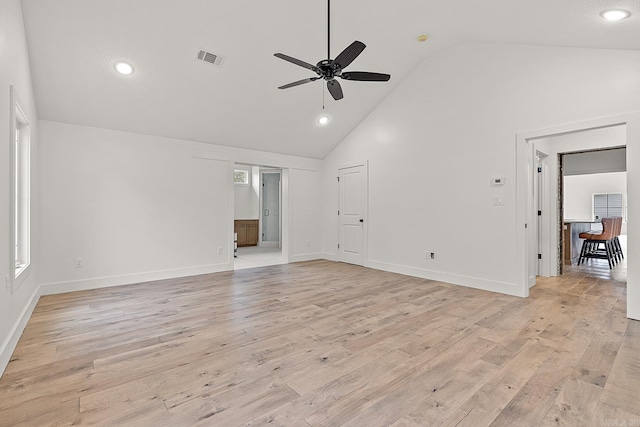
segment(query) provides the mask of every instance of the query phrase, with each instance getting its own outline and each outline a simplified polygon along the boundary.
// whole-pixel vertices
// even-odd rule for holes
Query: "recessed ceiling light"
[[[418,35],[417,38],[416,38],[418,42],[426,42],[428,39],[428,35],[426,34],[422,34]]]
[[[319,124],[323,125],[327,124],[329,120],[327,116],[323,116],[319,118],[318,121]]]
[[[129,75],[133,73],[133,66],[126,62],[124,62],[120,61],[122,62],[118,62],[115,64],[115,68],[117,72],[123,75]]]
[[[617,9],[615,10],[608,10],[601,13],[601,16],[605,19],[609,21],[618,21],[626,18],[630,16],[632,14],[631,13],[625,10],[621,10]]]

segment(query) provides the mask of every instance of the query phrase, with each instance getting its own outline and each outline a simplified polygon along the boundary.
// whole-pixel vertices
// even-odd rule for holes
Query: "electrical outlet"
[[[217,254],[220,254],[218,255],[222,254],[223,247],[222,249],[222,247],[218,247],[217,250]]]
[[[75,267],[78,268],[83,268],[84,266],[84,262],[83,258],[76,258],[75,263]]]
[[[307,240],[306,242],[306,246],[309,247],[310,245],[310,240]]]
[[[430,252],[430,259],[435,259],[435,252]]]

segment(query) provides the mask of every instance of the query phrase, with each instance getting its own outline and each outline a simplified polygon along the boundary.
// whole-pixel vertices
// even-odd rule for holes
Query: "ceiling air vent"
[[[224,57],[220,55],[207,51],[203,50],[200,50],[197,55],[197,59],[206,62],[210,63],[217,66],[221,67],[224,61]]]

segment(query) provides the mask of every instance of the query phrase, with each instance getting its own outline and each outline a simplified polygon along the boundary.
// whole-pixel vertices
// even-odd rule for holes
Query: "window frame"
[[[251,182],[251,175],[250,177],[251,172],[247,170],[243,169],[238,169],[234,168],[234,174],[233,179],[234,185],[243,186],[249,186]],[[246,177],[245,182],[236,182],[235,179],[235,174],[238,172],[243,172],[245,176]]]
[[[11,294],[20,286],[27,276],[31,265],[31,132],[29,119],[16,96],[14,87],[10,85],[10,156],[11,160],[10,175],[11,194],[10,205],[10,246],[9,257],[10,270],[15,272],[9,275]]]

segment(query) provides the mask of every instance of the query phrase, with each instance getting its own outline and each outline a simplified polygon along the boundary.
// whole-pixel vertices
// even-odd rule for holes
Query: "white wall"
[[[259,219],[259,187],[260,183],[259,172],[259,167],[255,166],[240,165],[236,165],[235,170],[246,170],[249,174],[249,185],[234,185],[234,218],[238,220],[243,219]]]
[[[312,175],[319,175],[319,161],[192,142],[44,121],[40,121],[42,148],[42,262],[41,279],[44,293],[80,289],[232,269],[233,184],[231,178],[235,161],[274,164],[286,168],[304,168]],[[306,219],[292,216],[289,236],[307,233]],[[317,192],[316,182],[307,179],[292,183],[304,191]],[[83,258],[84,268],[75,268],[76,258]],[[319,241],[320,231],[313,229],[314,240]],[[320,200],[315,200],[315,209],[320,209]],[[292,206],[295,211],[298,202],[293,199]],[[300,255],[304,252],[291,252],[291,256]]]
[[[291,261],[299,261],[319,258],[323,257],[322,252],[322,236],[321,179],[320,173],[313,171],[301,169],[292,169],[291,180],[291,207],[294,224],[293,228],[296,232],[292,239],[292,254]]]
[[[0,161],[2,172],[0,176],[0,214],[0,307],[0,376],[4,369],[36,300],[34,296],[36,290],[40,260],[38,244],[39,231],[38,196],[38,164],[39,150],[37,113],[33,94],[26,41],[24,31],[21,7],[19,0],[3,0],[0,5]],[[6,290],[5,281],[8,276],[14,274],[14,268],[10,260],[11,230],[9,215],[12,195],[9,184],[10,176],[8,165],[10,165],[9,138],[10,109],[9,85],[14,85],[16,95],[30,122],[31,151],[31,264],[27,276],[13,293]]]
[[[155,138],[42,121],[41,125],[42,155],[42,250],[44,256],[41,273],[43,283],[77,282],[78,288],[84,288],[87,282],[117,276],[185,269],[222,270],[230,261],[228,246],[230,165],[228,161],[193,158],[188,151],[160,143]],[[75,268],[76,258],[83,258],[84,268]],[[217,247],[223,247],[223,254],[217,254]]]
[[[564,219],[589,220],[593,220],[593,194],[608,194],[619,193],[623,194],[623,206],[626,205],[626,172],[609,173],[580,175],[564,176]],[[623,234],[626,234],[626,222],[623,228]]]
[[[335,255],[337,234],[335,173],[339,165],[369,159],[369,266],[486,289],[515,293],[519,283],[516,249],[516,164],[515,139],[518,132],[640,110],[640,52],[579,49],[513,45],[468,44],[459,46],[428,59],[325,159],[323,179],[324,221],[324,250],[329,258]],[[489,180],[497,176],[507,177],[504,187],[490,187]],[[424,258],[424,250],[436,251],[436,259],[432,261]],[[503,197],[504,206],[494,206],[494,197]]]

